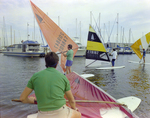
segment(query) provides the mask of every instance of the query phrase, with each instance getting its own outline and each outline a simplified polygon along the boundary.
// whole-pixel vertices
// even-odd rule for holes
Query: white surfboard
[[[112,67],[105,67],[95,68],[98,69],[116,69],[121,68],[125,68],[125,66],[116,66]]]
[[[117,100],[119,103],[127,105],[127,107],[133,112],[136,108],[137,110],[137,108],[141,102],[141,99],[134,96],[131,96],[127,97],[121,98]]]
[[[93,77],[95,75],[93,74],[81,74],[83,75],[79,75],[84,78]]]
[[[128,60],[129,63],[133,63],[142,64],[150,64],[150,63],[145,63],[136,61],[132,61]]]

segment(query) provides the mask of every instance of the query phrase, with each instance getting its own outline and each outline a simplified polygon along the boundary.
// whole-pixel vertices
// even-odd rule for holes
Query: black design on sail
[[[102,65],[103,62],[106,62],[107,64],[109,63],[110,65],[110,57],[109,59],[108,53],[105,48],[105,47],[100,39],[93,28],[92,27],[90,24],[89,29],[89,30],[87,42],[86,58],[86,67],[94,66],[98,66]]]

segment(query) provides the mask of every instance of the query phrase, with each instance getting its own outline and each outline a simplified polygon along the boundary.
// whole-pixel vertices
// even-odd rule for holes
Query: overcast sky
[[[143,35],[150,32],[150,0],[31,0],[37,6],[44,12],[57,24],[71,37],[75,37],[76,36],[81,37],[82,44],[86,45],[87,37],[88,36],[89,24],[92,24],[93,28],[96,28],[97,34],[100,35],[96,27],[96,23],[99,28],[101,32],[103,42],[108,42],[109,39],[111,43],[112,42],[133,42],[140,38]],[[13,43],[19,43],[23,40],[28,40],[26,39],[34,40],[34,39],[41,43],[42,43],[42,40],[39,28],[36,21],[34,27],[34,17],[29,0],[0,0],[0,39],[1,37],[0,44],[1,47],[3,45],[4,35],[5,37],[5,44],[11,45],[11,38]],[[129,30],[131,27],[131,37],[129,40]],[[27,31],[30,36],[27,39]],[[118,14],[118,26],[117,23],[117,12]],[[118,40],[117,37],[117,26],[118,28]],[[26,26],[28,22],[29,26]],[[12,26],[12,31],[10,30]],[[35,27],[35,32],[33,31]],[[124,28],[124,33],[122,32]],[[100,20],[100,25],[99,23]],[[35,38],[34,36],[35,33]]]

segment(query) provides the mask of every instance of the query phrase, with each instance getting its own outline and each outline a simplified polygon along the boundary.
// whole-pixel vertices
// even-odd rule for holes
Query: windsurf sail
[[[117,103],[117,100],[107,93],[100,88],[98,87],[88,80],[83,78],[76,73],[74,72],[73,72],[69,74],[68,73],[67,77],[70,82],[71,90],[74,96],[75,100],[81,100],[98,101],[107,101]],[[76,107],[78,108],[82,115],[82,118],[126,118],[124,117],[128,116],[128,118],[138,118],[138,116],[137,116],[127,108],[123,106],[115,104],[103,103],[84,103],[84,102],[82,103],[76,102]],[[69,103],[66,104],[69,105]]]
[[[144,50],[146,51],[150,43],[150,32],[148,33],[139,39],[132,45],[131,46],[132,49],[141,60],[143,56],[142,52],[142,49],[146,49]]]
[[[59,55],[59,60],[60,60],[59,64],[64,72],[66,71],[65,68],[66,57],[62,56],[64,55],[59,52],[62,52],[67,51],[68,44],[72,44],[73,52],[74,50],[74,55],[75,55],[78,49],[78,46],[66,33],[54,22],[39,8],[30,0],[31,6],[36,19],[39,26],[43,34],[45,39],[46,39],[47,43],[49,46],[51,51],[58,53],[59,53],[60,57]]]
[[[87,42],[86,58],[86,62],[85,65],[86,67],[90,66],[88,67],[93,66],[97,66],[101,65],[101,62],[110,62],[110,57],[109,59],[108,53],[105,48],[105,47],[100,39],[93,28],[92,27],[90,24],[89,29],[89,30]]]

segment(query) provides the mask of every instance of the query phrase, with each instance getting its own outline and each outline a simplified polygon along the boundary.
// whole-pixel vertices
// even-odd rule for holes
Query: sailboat
[[[74,96],[75,100],[84,100],[82,101],[77,101],[76,103],[78,108],[82,115],[82,117],[80,118],[123,118],[127,117],[132,118],[138,118],[132,111],[134,111],[134,109],[130,110],[121,104],[114,98],[92,83],[86,79],[82,77],[75,72],[73,72],[66,75],[68,79],[70,82],[71,90]],[[32,8],[35,15],[38,23],[46,39],[48,44],[52,51],[56,52],[60,52],[66,50],[66,45],[70,43],[73,44],[74,44],[74,43],[53,21],[49,18],[34,4],[30,1],[31,3]],[[133,97],[126,100],[128,101],[132,100],[137,101],[138,105],[135,106],[136,109],[140,102],[140,99],[136,98],[137,97]],[[27,118],[36,118],[37,116],[37,112],[36,114],[28,115]],[[63,70],[64,67],[64,61],[61,61],[61,66]],[[36,97],[35,94],[31,94],[30,98],[32,96]],[[77,45],[75,44],[74,47],[75,49]],[[76,49],[73,51],[75,52],[78,50]],[[94,100],[92,101],[88,101],[90,100]],[[93,102],[93,101],[96,101],[97,102]],[[59,44],[58,42],[59,40]]]
[[[65,52],[69,49],[67,49],[68,44],[72,44],[73,49],[74,53],[74,57],[78,50],[78,45],[56,24],[39,8],[31,1],[30,1],[32,9],[38,24],[43,34],[43,36],[44,36],[51,51],[56,52],[58,54],[59,58],[59,64],[64,74],[66,70],[65,67],[66,58],[60,53]],[[87,78],[87,77],[91,77],[95,75],[92,74],[83,74],[80,76]]]
[[[71,89],[72,92],[74,96],[76,103],[76,107],[78,108],[82,115],[81,118],[140,118],[133,113],[133,112],[139,105],[141,101],[142,100],[136,97],[132,96],[121,98],[117,100],[97,86],[88,80],[83,78],[75,72],[73,72],[66,75],[69,81],[70,81]],[[27,116],[29,117],[26,118],[36,118],[38,113],[33,114]],[[32,94],[28,97],[34,97],[36,98],[35,94]],[[69,107],[69,104],[66,100],[67,103],[66,103]],[[125,106],[126,105],[128,106]]]
[[[68,44],[72,44],[73,49],[74,53],[74,55],[75,55],[78,49],[78,46],[66,33],[54,22],[39,8],[31,1],[30,1],[32,9],[38,24],[47,42],[48,46],[49,46],[51,51],[56,52],[59,56],[60,60],[59,64],[63,71],[64,72],[66,71],[65,66],[66,59],[63,55],[62,52],[64,52],[68,50],[67,48]]]
[[[129,61],[131,60],[127,61],[133,63],[137,63],[141,64],[141,61],[143,56],[142,49],[146,49],[144,50],[146,51],[150,43],[150,32],[148,33],[139,39],[133,44],[131,46],[132,50],[133,50],[140,60],[139,62],[133,61]],[[146,64],[150,64],[150,63],[144,63]]]
[[[107,68],[106,65],[111,64],[111,63],[108,53],[105,48],[105,47],[103,43],[98,36],[95,31],[92,27],[93,26],[89,25],[89,30],[87,42],[87,47],[86,54],[85,67],[95,67],[104,66],[106,67],[99,68],[95,68],[98,69],[109,69],[124,68],[125,66],[108,67]]]

